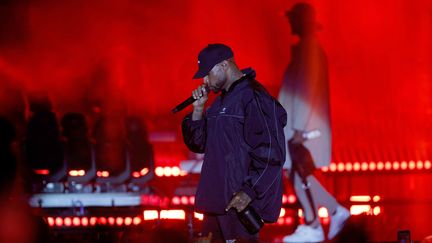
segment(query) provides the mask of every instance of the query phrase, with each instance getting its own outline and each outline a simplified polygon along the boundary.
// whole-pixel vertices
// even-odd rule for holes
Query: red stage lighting
[[[337,168],[337,165],[335,163],[331,163],[330,166],[330,170],[331,172],[335,172]]]
[[[360,167],[360,163],[359,162],[355,162],[353,166],[354,171],[359,171],[361,166]]]
[[[414,170],[416,167],[416,163],[413,161],[409,161],[408,166],[410,170]]]
[[[64,220],[64,225],[68,227],[72,225],[72,219],[69,217],[65,217]]]
[[[142,221],[141,218],[137,217],[134,217],[133,222],[134,225],[138,225],[141,224]]]
[[[366,162],[362,162],[361,165],[361,170],[363,171],[367,171],[368,169],[368,163]]]
[[[50,227],[53,227],[55,225],[55,221],[53,217],[47,217],[47,222]]]
[[[95,226],[97,223],[97,217],[91,217],[90,220],[90,224],[91,226]]]
[[[87,227],[89,224],[89,219],[87,217],[83,217],[82,219],[81,217],[81,225],[85,227]]]
[[[408,166],[407,162],[406,161],[402,161],[400,164],[400,168],[403,170],[406,170]]]
[[[417,164],[416,165],[418,170],[424,169],[423,168],[424,165],[422,161],[417,161]]]
[[[63,226],[63,219],[61,217],[57,217],[55,220],[55,222],[56,226],[60,227]]]
[[[428,160],[427,159],[424,163],[424,168],[426,169],[430,169],[431,167],[431,162]]]
[[[81,221],[79,217],[74,217],[72,221],[74,227],[75,226],[80,226],[81,225]]]
[[[345,164],[345,167],[346,171],[350,172],[351,170],[352,172],[353,167],[352,163],[349,162]]]
[[[114,225],[115,223],[115,218],[113,217],[108,217],[107,222],[108,220],[109,225]]]
[[[132,223],[132,218],[130,217],[126,217],[124,220],[124,224],[127,226],[131,225]]]
[[[377,163],[377,169],[380,171],[384,169],[384,163],[380,161],[380,162]]]
[[[394,161],[393,164],[393,170],[399,170],[400,166],[400,163],[396,161]]]
[[[116,221],[117,226],[119,226],[123,225],[124,219],[122,217],[118,217],[117,216]]]
[[[38,169],[33,171],[35,172],[33,173],[40,175],[49,175],[50,171],[47,169]]]
[[[338,162],[337,169],[339,172],[343,172],[345,169],[345,164],[341,162],[339,164]]]

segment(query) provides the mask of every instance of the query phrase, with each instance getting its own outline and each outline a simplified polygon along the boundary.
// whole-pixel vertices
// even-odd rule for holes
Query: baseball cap
[[[215,65],[223,61],[231,58],[234,56],[233,52],[230,47],[223,44],[215,43],[217,44],[210,44],[202,50],[200,52],[198,56],[198,70],[193,77],[193,79],[203,78],[208,74]]]

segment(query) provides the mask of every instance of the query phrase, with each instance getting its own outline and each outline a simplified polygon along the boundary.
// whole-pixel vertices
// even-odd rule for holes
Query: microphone
[[[197,100],[198,99],[196,99],[192,96],[191,96],[184,101],[171,110],[171,111],[173,114],[178,112],[182,110]],[[209,87],[207,86],[205,86],[205,89],[207,93],[210,91]]]

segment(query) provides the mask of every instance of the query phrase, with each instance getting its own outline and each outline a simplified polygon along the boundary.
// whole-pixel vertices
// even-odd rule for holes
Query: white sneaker
[[[324,232],[322,226],[320,225],[316,228],[311,227],[313,226],[303,225],[299,225],[293,234],[285,236],[283,239],[283,243],[305,243],[320,242],[324,241],[325,237],[324,236]]]
[[[335,214],[331,215],[330,214],[331,220],[328,234],[328,238],[329,240],[334,238],[342,229],[345,223],[348,219],[350,217],[350,213],[346,208],[339,205],[336,209],[336,210]]]

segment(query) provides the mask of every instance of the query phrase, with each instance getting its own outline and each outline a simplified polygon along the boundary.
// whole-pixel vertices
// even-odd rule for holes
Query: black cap
[[[206,76],[211,70],[215,65],[225,60],[232,58],[234,55],[230,47],[227,46],[223,44],[209,44],[207,47],[202,50],[201,51],[198,56],[198,70],[193,77],[195,79],[202,78]]]

